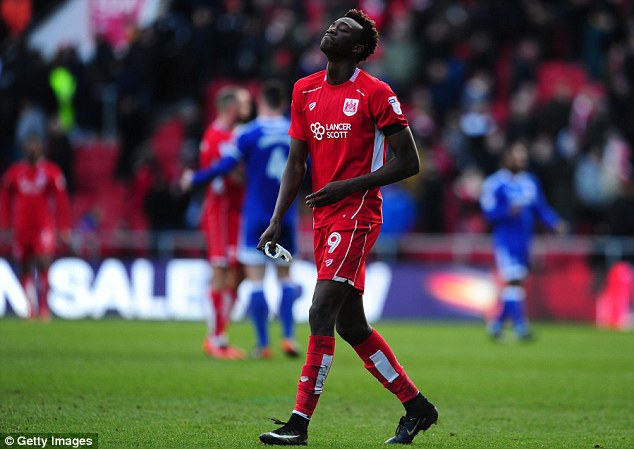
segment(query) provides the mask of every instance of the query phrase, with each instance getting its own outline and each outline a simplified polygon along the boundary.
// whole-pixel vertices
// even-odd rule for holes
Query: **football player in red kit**
[[[241,279],[237,254],[238,236],[244,191],[244,183],[238,166],[229,176],[216,178],[207,188],[201,222],[201,226],[206,238],[208,247],[208,256],[213,272],[211,284],[211,306],[214,312],[214,317],[209,324],[208,334],[203,343],[203,351],[211,357],[226,359],[238,359],[246,357],[244,351],[229,344],[227,330],[230,312],[237,296],[237,287]],[[225,86],[216,93],[216,104],[217,116],[205,131],[200,145],[199,168],[207,168],[221,158],[228,147],[233,148],[234,133],[236,126],[248,119],[251,111],[251,97],[246,89],[235,86]]]
[[[377,47],[378,33],[373,22],[363,11],[351,10],[330,25],[321,41],[320,48],[328,58],[327,69],[296,81],[292,95],[290,136],[291,146],[276,205],[268,227],[261,236],[258,248],[263,249],[268,241],[273,247],[280,238],[282,219],[298,192],[306,172],[308,155],[312,162],[312,193],[305,197],[306,204],[313,208],[315,258],[318,275],[309,317],[310,334],[305,363],[298,382],[295,406],[288,422],[278,429],[259,435],[262,443],[278,445],[306,445],[308,437],[307,428],[322,392],[335,352],[335,329],[341,338],[353,347],[368,371],[401,401],[405,409],[394,436],[385,443],[409,444],[419,431],[427,429],[437,421],[438,411],[420,392],[396,358],[388,343],[367,323],[363,303],[366,259],[378,236],[382,221],[382,200],[379,187],[410,177],[419,171],[418,152],[407,121],[402,112],[398,98],[388,85],[359,68],[358,63],[368,58]],[[386,143],[395,157],[386,161]]]
[[[36,135],[30,135],[23,144],[25,160],[14,163],[3,176],[0,192],[0,228],[5,229],[10,228],[13,232],[13,255],[19,266],[21,283],[29,299],[30,317],[38,316],[44,319],[51,318],[47,300],[48,292],[48,270],[56,251],[58,232],[66,245],[70,244],[69,203],[65,179],[61,170],[56,164],[45,159],[43,154],[44,144],[42,138]],[[31,293],[34,289],[36,293],[36,301]]]

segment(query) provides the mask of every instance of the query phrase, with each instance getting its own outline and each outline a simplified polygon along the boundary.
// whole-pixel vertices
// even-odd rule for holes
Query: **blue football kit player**
[[[502,156],[502,167],[484,180],[480,202],[481,208],[492,229],[495,260],[499,274],[504,284],[500,292],[501,310],[489,324],[488,331],[493,338],[500,338],[506,321],[511,320],[518,339],[529,339],[531,335],[524,308],[524,301],[526,294],[524,283],[529,272],[530,254],[530,246],[534,233],[536,219],[543,223],[547,228],[558,233],[566,233],[567,225],[547,203],[539,182],[535,176],[525,171],[528,163],[528,151],[524,142],[516,142],[507,149]]]
[[[287,101],[283,86],[275,81],[269,81],[263,85],[258,100],[258,116],[239,130],[235,139],[235,145],[225,146],[223,157],[207,169],[184,173],[181,182],[184,189],[210,182],[216,177],[225,175],[241,161],[245,162],[247,183],[243,208],[238,253],[238,260],[244,265],[246,278],[250,288],[249,314],[255,326],[257,344],[251,355],[255,358],[271,358],[273,354],[269,342],[269,308],[263,287],[267,257],[257,247],[261,235],[267,227],[276,202],[282,176],[289,153],[290,139],[288,132],[290,121],[283,114]],[[290,266],[280,259],[275,259],[281,290],[279,314],[282,330],[282,351],[290,357],[298,357],[298,348],[294,338],[293,302],[301,295],[300,287],[290,279]],[[278,242],[292,254],[296,251],[296,237],[297,205],[293,203],[292,210],[285,216],[283,224],[283,238]]]

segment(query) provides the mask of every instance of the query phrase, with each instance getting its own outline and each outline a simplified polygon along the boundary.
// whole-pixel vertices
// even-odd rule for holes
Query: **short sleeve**
[[[370,103],[371,113],[378,128],[383,129],[390,126],[399,125],[404,127],[408,126],[408,122],[403,114],[400,102],[398,98],[391,88],[385,82],[379,82],[377,88],[371,96]]]
[[[300,96],[300,90],[297,83],[293,87],[292,100],[290,109],[291,121],[288,134],[294,139],[306,141],[307,139],[305,129],[305,122],[303,110],[303,105]]]

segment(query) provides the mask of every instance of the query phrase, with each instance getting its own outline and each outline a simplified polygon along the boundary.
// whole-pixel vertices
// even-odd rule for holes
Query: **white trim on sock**
[[[308,420],[312,419],[305,414],[294,409],[292,412],[292,414],[295,414],[300,416]]]
[[[399,375],[391,364],[388,359],[383,352],[380,350],[375,353],[369,357],[372,361],[375,367],[384,378],[391,384]]]
[[[314,389],[314,394],[320,395],[323,391],[324,382],[329,372],[332,362],[334,355],[323,354],[322,359],[319,370],[317,376]]]

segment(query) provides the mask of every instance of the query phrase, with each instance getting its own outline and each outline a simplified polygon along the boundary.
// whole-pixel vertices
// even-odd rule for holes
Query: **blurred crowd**
[[[175,191],[176,178],[182,168],[196,166],[198,142],[214,111],[210,93],[224,83],[237,83],[256,89],[261,80],[279,78],[291,88],[296,79],[325,68],[325,59],[319,50],[319,42],[328,24],[353,6],[365,10],[376,22],[381,34],[379,49],[362,68],[388,82],[399,96],[420,149],[424,173],[400,185],[384,188],[387,232],[487,232],[478,204],[481,180],[497,168],[500,151],[519,138],[529,143],[532,171],[537,174],[553,207],[568,221],[576,234],[634,235],[634,188],[632,166],[634,143],[634,7],[630,0],[303,0],[173,0],[153,25],[132,30],[129,48],[115,49],[97,36],[95,56],[84,62],[72,46],[62,47],[51,61],[27,46],[24,34],[12,34],[4,24],[1,28],[0,83],[0,172],[20,156],[20,144],[33,131],[47,137],[49,158],[59,163],[68,178],[72,202],[75,153],[90,140],[115,138],[118,154],[111,178],[132,186],[146,179],[142,203],[149,229],[194,227],[196,221],[187,214],[187,198]],[[182,124],[171,169],[162,169],[151,143],[159,128],[171,120]]]

